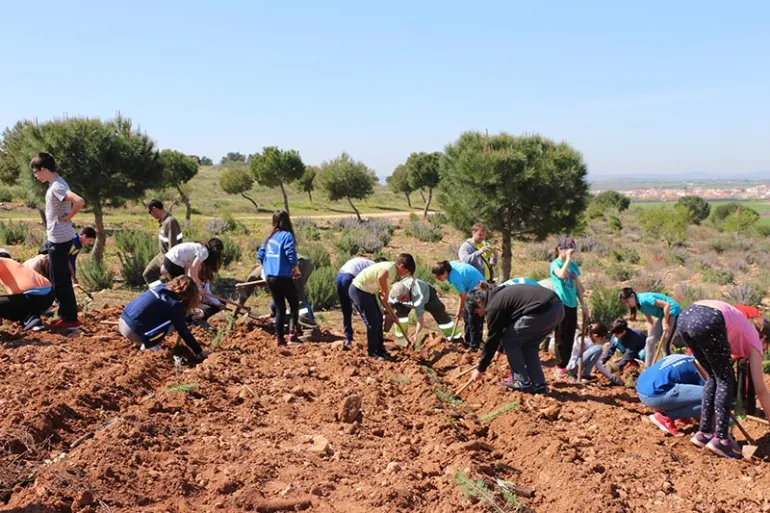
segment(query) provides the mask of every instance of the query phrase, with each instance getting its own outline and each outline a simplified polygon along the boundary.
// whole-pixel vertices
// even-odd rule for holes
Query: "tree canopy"
[[[361,219],[360,213],[353,203],[352,199],[365,199],[374,193],[374,186],[378,181],[376,174],[362,162],[352,159],[348,153],[342,153],[339,157],[323,163],[317,178],[319,187],[324,190],[329,200],[334,201],[346,199],[360,221]]]
[[[678,199],[675,205],[677,207],[683,207],[688,211],[691,224],[699,225],[701,222],[709,217],[711,210],[710,204],[700,197],[690,195],[692,196],[685,196]]]
[[[687,240],[687,229],[690,222],[690,215],[687,209],[682,206],[671,208],[663,206],[642,210],[640,218],[640,224],[645,235],[651,238],[663,241],[669,247],[681,244]]]
[[[482,221],[490,229],[500,232],[502,237],[503,280],[510,278],[511,262],[511,239],[543,239],[548,235],[571,230],[578,225],[588,200],[587,170],[581,154],[565,142],[557,143],[538,135],[513,136],[506,133],[490,136],[472,131],[462,134],[457,141],[447,146],[441,161],[442,177],[439,188],[439,202],[444,208],[451,223],[459,229],[467,232],[474,221]]]
[[[229,152],[220,159],[220,164],[235,163],[245,163],[247,159],[246,155],[242,154],[238,152]]]
[[[252,203],[259,213],[259,207],[255,200],[245,193],[252,189],[254,184],[254,178],[250,170],[243,166],[236,166],[225,169],[221,174],[219,182],[220,186],[225,193],[233,195],[238,194]]]
[[[34,155],[41,151],[52,153],[57,162],[58,171],[67,182],[72,190],[84,198],[87,207],[93,210],[97,239],[91,257],[101,262],[106,239],[103,215],[104,208],[122,206],[126,201],[141,198],[147,189],[162,185],[164,178],[164,168],[154,142],[148,135],[134,129],[131,120],[119,115],[114,120],[104,121],[97,118],[71,117],[41,123],[23,122],[12,129],[9,142],[4,139],[0,146],[5,150],[2,156],[4,179],[11,181],[18,180],[33,196],[30,202],[40,206],[44,203],[45,186],[36,182],[29,171],[29,162]],[[14,179],[12,170],[14,165],[18,172]]]
[[[628,209],[631,202],[630,198],[615,190],[607,190],[597,195],[592,199],[592,203],[598,205],[603,211],[609,208],[615,208],[621,212]]]
[[[204,156],[199,159],[200,166],[212,166],[213,164],[213,160],[206,156]]]
[[[163,182],[166,186],[171,187],[177,190],[179,197],[185,205],[186,209],[186,213],[185,220],[190,221],[192,212],[192,208],[189,195],[183,186],[193,178],[198,173],[199,167],[198,160],[195,158],[174,150],[165,149],[160,152],[160,159],[163,166]]]
[[[404,194],[407,200],[408,207],[412,208],[410,195],[413,190],[409,184],[408,173],[406,166],[402,164],[396,167],[390,177],[387,177],[386,181],[392,191],[397,194]]]
[[[442,154],[439,152],[431,153],[412,153],[407,160],[406,164],[409,187],[413,190],[427,189],[428,193],[428,197],[425,204],[424,213],[424,218],[427,217],[429,208],[432,198],[434,188],[438,186],[441,177],[440,172],[440,161]]]
[[[317,175],[320,169],[318,166],[306,166],[303,174],[297,182],[298,189],[308,194],[311,205],[313,202],[312,193],[315,189],[315,183]]]
[[[297,150],[282,150],[274,146],[264,147],[261,154],[254,154],[249,157],[249,164],[256,180],[260,185],[271,187],[280,187],[286,212],[290,212],[285,185],[293,182],[301,178],[305,171],[305,166]]]

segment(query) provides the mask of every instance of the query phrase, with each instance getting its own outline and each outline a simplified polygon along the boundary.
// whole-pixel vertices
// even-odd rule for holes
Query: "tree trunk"
[[[419,192],[424,203],[426,200],[424,193],[422,189],[420,189]]]
[[[185,204],[186,210],[185,220],[189,222],[191,219],[191,206],[189,198],[182,189],[181,184],[176,184],[176,187],[182,201]]]
[[[505,230],[501,233],[502,241],[502,273],[501,282],[510,279],[512,255],[511,242],[511,235],[509,231]]]
[[[423,216],[424,219],[427,219],[429,207],[432,199],[432,188],[428,188],[428,198],[425,204],[425,206]]]
[[[39,208],[37,209],[41,219],[42,224],[44,228],[47,228],[47,223],[44,209],[43,208]]]
[[[413,208],[412,207],[411,201],[409,193],[405,193],[406,198],[408,205],[409,208]]]
[[[241,193],[242,197],[243,197],[249,201],[254,205],[257,212],[258,213],[259,213],[259,209],[258,205],[255,201],[255,200],[248,196],[244,193]]]
[[[313,205],[312,193],[313,192],[309,190],[307,191],[311,205]]]
[[[350,197],[347,198],[349,204],[354,211],[356,215],[359,222],[362,222],[362,219],[360,213],[353,203]]]
[[[95,224],[96,238],[91,255],[92,259],[100,263],[103,261],[104,250],[106,241],[106,236],[104,228],[104,220],[102,206],[100,202],[96,202],[93,207],[94,223]]]
[[[284,210],[288,213],[290,214],[288,200],[287,194],[283,182],[280,183],[280,188],[282,193],[284,204]]]

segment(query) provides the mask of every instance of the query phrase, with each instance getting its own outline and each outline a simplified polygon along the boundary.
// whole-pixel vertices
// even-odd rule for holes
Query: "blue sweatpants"
[[[353,335],[352,320],[353,306],[349,292],[350,287],[354,278],[353,274],[347,273],[338,273],[335,280],[335,285],[343,316],[344,333],[346,341],[351,342],[353,341]]]

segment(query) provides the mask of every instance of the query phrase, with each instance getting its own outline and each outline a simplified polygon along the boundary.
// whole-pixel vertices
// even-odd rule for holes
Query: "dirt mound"
[[[417,353],[395,350],[401,361],[389,364],[368,359],[360,346],[347,353],[331,342],[277,349],[270,334],[239,324],[227,338],[211,333],[210,340],[220,342],[208,360],[194,368],[174,364],[173,351],[139,352],[117,335],[104,312],[87,313],[83,334],[69,338],[48,334],[2,333],[0,349],[0,485],[5,510],[39,512],[332,511],[336,512],[405,511],[445,512],[490,510],[492,500],[499,511],[718,511],[761,511],[769,506],[762,486],[770,478],[764,464],[719,461],[702,454],[684,439],[665,438],[653,425],[639,421],[645,410],[629,389],[557,384],[548,398],[506,392],[492,382],[506,374],[496,362],[486,384],[471,384],[460,401],[453,393],[470,375],[459,377],[477,358],[431,335]],[[770,437],[764,437],[762,451],[768,455]]]

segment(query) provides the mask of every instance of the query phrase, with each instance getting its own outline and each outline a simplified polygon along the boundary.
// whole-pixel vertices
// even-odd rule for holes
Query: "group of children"
[[[447,340],[464,343],[472,353],[484,349],[471,379],[481,380],[493,359],[504,352],[512,374],[500,384],[510,389],[535,395],[549,392],[539,356],[540,343],[555,331],[556,381],[590,377],[595,369],[616,385],[623,382],[605,366],[617,351],[623,356],[612,368],[645,367],[636,385],[640,401],[657,411],[649,419],[668,434],[681,435],[675,422],[700,417],[699,429],[691,441],[723,457],[740,458],[739,448],[727,433],[736,385],[732,359],[743,359],[763,410],[770,413],[770,395],[762,379],[762,361],[770,333],[770,324],[757,309],[710,300],[698,301],[683,310],[673,299],[658,293],[622,289],[618,298],[630,311],[632,321],[640,310],[647,322],[647,333],[633,329],[621,318],[608,327],[598,323],[589,324],[590,313],[584,298],[574,240],[566,236],[558,241],[548,280],[540,283],[523,277],[496,284],[494,278],[495,249],[486,242],[486,228],[477,222],[458,252],[459,261],[437,261],[430,270],[437,281],[447,282],[460,298],[456,315],[450,316],[433,285],[414,277],[416,263],[412,255],[403,252],[392,261],[353,257],[340,268],[335,283],[343,316],[345,350],[353,348],[352,314],[354,306],[366,326],[368,356],[378,360],[393,361],[384,344],[384,331],[395,325],[397,337],[407,336],[409,311],[415,310],[417,321],[414,340],[423,332],[425,311],[432,315]],[[204,243],[184,242],[181,227],[157,199],[147,203],[148,213],[159,222],[159,253],[143,272],[149,288],[126,306],[118,322],[119,332],[141,349],[157,350],[165,336],[176,331],[199,362],[208,356],[191,332],[190,322],[203,322],[226,305],[211,292],[211,283],[222,263],[223,243],[215,237]],[[42,152],[32,159],[30,167],[37,180],[48,183],[45,210],[47,239],[38,256],[22,264],[11,259],[8,253],[0,249],[0,283],[11,293],[0,298],[0,318],[20,322],[24,329],[41,329],[40,315],[58,300],[59,319],[49,328],[67,332],[79,328],[73,285],[77,252],[94,241],[96,234],[90,227],[75,235],[71,220],[85,204],[57,173],[53,156]],[[272,296],[277,346],[301,343],[298,330],[300,301],[310,311],[303,286],[313,267],[306,257],[298,255],[290,214],[281,210],[273,215],[272,228],[259,246],[253,283],[264,283]],[[579,306],[587,339],[575,344]],[[687,348],[690,355],[671,354],[674,346]],[[484,322],[489,330],[486,343],[482,344]],[[464,323],[464,333],[457,332],[460,318]],[[577,376],[582,363],[583,376]]]

